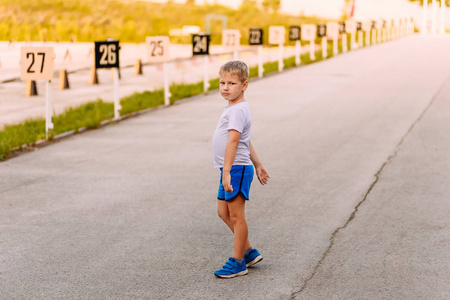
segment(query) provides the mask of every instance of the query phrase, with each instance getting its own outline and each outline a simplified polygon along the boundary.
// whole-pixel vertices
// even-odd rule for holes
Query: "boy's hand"
[[[225,191],[229,193],[233,192],[233,188],[231,184],[231,176],[229,172],[224,171],[222,175],[222,184],[224,188]]]
[[[256,168],[256,174],[258,179],[262,185],[263,185],[267,184],[270,177],[267,172],[263,166],[259,166],[261,167]]]

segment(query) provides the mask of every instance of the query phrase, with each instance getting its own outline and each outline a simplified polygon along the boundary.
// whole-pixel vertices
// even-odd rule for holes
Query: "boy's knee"
[[[242,213],[238,212],[230,212],[230,218],[233,224],[234,224],[245,221],[245,217]]]
[[[219,217],[223,220],[227,220],[231,218],[230,217],[228,213],[228,211],[226,211],[218,210],[217,212]]]

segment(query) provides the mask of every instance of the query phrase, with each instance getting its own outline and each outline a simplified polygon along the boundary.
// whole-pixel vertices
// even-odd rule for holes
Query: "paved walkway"
[[[230,280],[217,279],[212,275],[232,253],[232,235],[216,214],[217,170],[212,168],[211,137],[224,104],[217,93],[63,140],[43,149],[14,158],[0,164],[0,299],[336,299],[450,299],[450,204],[448,179],[450,175],[450,72],[450,37],[413,37],[349,53],[330,60],[252,82],[247,93],[253,116],[252,140],[272,179],[267,187],[254,183],[247,211],[251,240],[265,258],[245,276]]]

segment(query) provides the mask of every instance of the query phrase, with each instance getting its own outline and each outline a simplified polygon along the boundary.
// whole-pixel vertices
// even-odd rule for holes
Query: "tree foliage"
[[[263,0],[262,3],[263,9],[264,7],[265,12],[269,12],[276,13],[280,10],[281,6],[281,0]]]
[[[450,6],[450,0],[436,0],[437,3],[441,3],[439,2],[443,1],[443,4],[447,5],[445,6]],[[427,0],[408,0],[411,2],[420,2],[420,5],[424,5],[422,4]],[[428,3],[432,3],[434,1],[432,0],[428,0]]]
[[[40,40],[45,37],[48,41],[69,41],[72,35],[78,41],[89,42],[109,38],[114,38],[124,42],[143,42],[146,36],[159,35],[169,35],[169,29],[180,28],[186,25],[196,25],[205,30],[205,19],[208,14],[221,14],[227,16],[228,28],[240,29],[242,37],[241,44],[247,44],[249,27],[261,27],[267,30],[268,25],[299,25],[303,23],[316,23],[323,20],[315,17],[295,16],[280,13],[274,14],[270,12],[279,10],[280,1],[273,1],[269,12],[265,11],[258,6],[256,0],[243,0],[241,6],[237,10],[216,3],[203,5],[191,5],[194,1],[187,1],[183,3],[172,1],[166,4],[140,1],[98,0],[79,0],[75,1],[61,0],[0,0],[0,40],[31,41]],[[212,24],[212,43],[220,43],[222,26],[215,20]],[[183,37],[170,37],[172,42],[190,43],[190,36]]]

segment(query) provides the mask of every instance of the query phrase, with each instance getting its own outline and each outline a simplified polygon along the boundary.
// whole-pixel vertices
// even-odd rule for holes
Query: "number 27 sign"
[[[51,80],[53,77],[54,66],[53,61],[54,51],[52,47],[21,47],[21,80]]]

